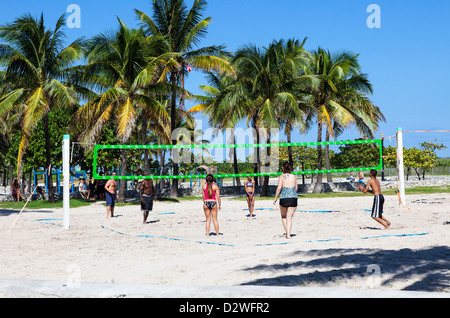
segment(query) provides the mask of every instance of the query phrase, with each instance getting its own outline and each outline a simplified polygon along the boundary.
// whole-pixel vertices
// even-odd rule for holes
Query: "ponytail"
[[[212,185],[214,178],[213,180],[213,175],[209,174],[208,174],[206,178],[208,192],[208,196],[211,198],[213,194]]]

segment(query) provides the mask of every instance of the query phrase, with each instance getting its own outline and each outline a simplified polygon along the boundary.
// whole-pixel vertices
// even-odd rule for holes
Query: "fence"
[[[437,166],[425,172],[425,176],[430,175],[450,175],[450,166]],[[395,168],[384,168],[385,176],[397,176],[397,169]],[[416,176],[416,173],[414,169],[410,169],[410,176]],[[404,168],[405,175],[406,177],[407,169],[407,168]],[[422,168],[420,173],[422,176],[423,171]]]

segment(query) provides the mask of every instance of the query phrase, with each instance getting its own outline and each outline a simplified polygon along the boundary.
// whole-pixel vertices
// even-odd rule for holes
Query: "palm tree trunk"
[[[48,114],[43,115],[44,133],[45,142],[46,154],[46,168],[48,169],[47,174],[47,181],[48,201],[51,203],[55,203],[55,201],[53,183],[52,169],[51,164],[52,164],[51,159],[50,135],[49,131]]]
[[[160,149],[160,159],[161,157],[160,166],[160,176],[164,175],[163,174],[164,168],[164,166],[165,150]],[[160,179],[160,190],[162,191],[164,188],[164,179]]]
[[[234,173],[237,174],[239,173],[238,167],[237,156],[237,152],[236,147],[234,147],[233,152],[233,157]],[[241,182],[239,177],[236,177],[237,187],[238,185],[238,191],[240,190]],[[234,135],[233,139],[233,143],[236,144],[236,139]]]
[[[325,153],[326,169],[329,170],[331,169],[329,151],[329,145],[325,145]],[[332,183],[333,182],[331,173],[327,173],[327,181],[328,183]],[[328,142],[330,139],[330,134],[329,129],[326,129],[326,137],[325,141]]]
[[[176,82],[176,73],[171,73],[170,77],[170,81],[173,86],[171,94],[171,110],[170,114],[171,120],[171,134],[176,128],[176,92],[174,86],[175,88]],[[175,198],[178,197],[178,179],[172,179],[172,184],[170,196]],[[178,163],[173,162],[173,175],[178,175],[178,169],[179,171]],[[176,144],[176,139],[172,139],[172,145]]]
[[[322,191],[322,174],[317,174],[316,184],[315,185],[313,191],[313,193],[321,193]],[[322,148],[319,144],[317,147],[318,157],[318,170],[322,170],[322,160],[323,162],[322,154]],[[321,142],[322,140],[322,124],[319,120],[318,127],[317,142]]]
[[[254,171],[256,173],[261,173],[261,158],[260,147],[256,147],[256,163]],[[256,126],[256,116],[253,121],[254,121],[254,125],[256,140],[256,144],[259,144],[260,142],[260,134],[259,130]],[[255,177],[255,185],[260,185],[262,180],[260,177]]]
[[[294,169],[293,162],[292,146],[288,146],[288,155],[289,165],[290,165],[292,169]],[[291,143],[291,132],[290,130],[286,133],[287,137],[287,143]]]
[[[2,186],[5,187],[6,187],[7,174],[7,170],[6,167],[2,176],[3,181],[2,182]]]
[[[253,171],[255,174],[258,173],[258,167],[260,160],[259,151],[259,147],[256,147],[254,150],[254,155],[253,153],[254,158],[253,160],[257,159],[256,160],[256,163],[254,160],[254,171]],[[254,131],[254,143],[259,144],[259,133],[256,127],[256,118],[255,115],[252,119],[252,127]],[[255,182],[255,186],[260,184],[259,183],[258,177],[256,177],[254,178]]]
[[[27,194],[28,192],[31,196],[32,192],[31,194],[32,185],[31,187],[32,181],[32,171],[30,168],[29,172],[28,183],[27,190]]]
[[[266,173],[269,172],[270,166],[270,161],[271,149],[270,147],[266,147],[266,154],[264,166],[265,166],[264,172]],[[268,196],[269,176],[264,176],[263,188],[261,194],[261,196]],[[270,134],[269,132],[268,137],[266,143],[270,143]]]
[[[145,149],[144,152],[144,165],[145,173],[148,174],[150,173],[149,166],[149,156],[148,149]],[[141,143],[142,145],[146,145],[146,131],[143,127],[142,130],[142,138]]]
[[[126,189],[127,181],[126,179],[124,180],[120,180],[118,202],[123,203],[125,202],[126,196]],[[127,170],[127,151],[125,150],[123,150],[121,156],[121,174],[122,176],[126,176]]]
[[[13,181],[13,166],[11,162],[8,167],[8,172],[9,174],[8,173],[9,182],[8,180],[10,188],[12,191]]]

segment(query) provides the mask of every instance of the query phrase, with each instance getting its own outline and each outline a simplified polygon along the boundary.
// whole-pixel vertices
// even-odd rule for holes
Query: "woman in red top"
[[[218,212],[221,208],[221,202],[219,190],[218,186],[214,183],[214,179],[212,174],[208,174],[206,178],[206,183],[202,187],[203,203],[204,201],[203,208],[206,218],[206,236],[210,236],[210,224],[212,219],[216,233],[216,235],[219,235],[219,225],[217,217]]]

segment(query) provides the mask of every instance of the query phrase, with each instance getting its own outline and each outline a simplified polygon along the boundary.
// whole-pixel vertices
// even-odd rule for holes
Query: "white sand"
[[[334,210],[340,212],[328,213],[297,212],[294,216],[293,239],[285,239],[278,208],[270,201],[257,199],[255,208],[273,208],[273,210],[257,210],[254,219],[247,218],[246,202],[223,198],[223,211],[219,212],[220,236],[205,237],[205,220],[200,201],[182,201],[178,203],[156,202],[148,224],[143,224],[139,205],[116,207],[116,218],[106,219],[106,207],[100,202],[87,207],[71,209],[70,230],[62,229],[63,209],[39,210],[25,210],[7,236],[7,233],[19,211],[0,209],[1,248],[0,253],[0,279],[26,279],[62,281],[104,282],[122,284],[149,284],[183,286],[212,286],[251,285],[369,288],[450,292],[450,223],[450,194],[408,195],[410,210],[399,208],[397,196],[386,196],[384,216],[392,222],[392,230],[382,231],[382,226],[371,219],[370,212],[361,210],[371,208],[373,198],[369,195],[362,197],[316,199],[299,199],[298,209],[311,211]],[[376,237],[386,235],[423,234],[427,235]]]

